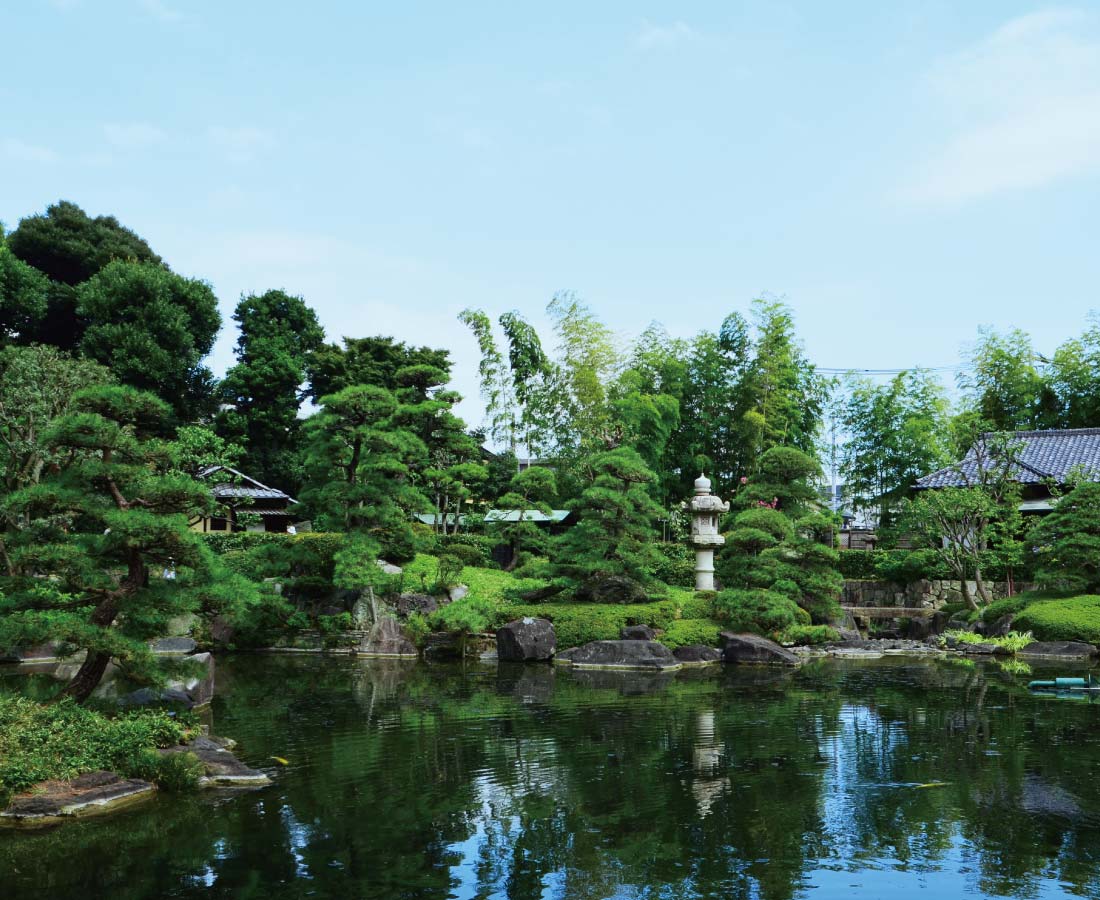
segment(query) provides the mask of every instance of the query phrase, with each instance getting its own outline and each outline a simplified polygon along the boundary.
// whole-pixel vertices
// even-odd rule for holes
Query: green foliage
[[[675,649],[682,646],[701,645],[716,647],[718,643],[718,635],[723,627],[717,622],[710,619],[682,619],[672,621],[660,637],[660,641],[671,649]]]
[[[120,382],[155,393],[168,402],[179,419],[186,420],[214,410],[212,375],[200,362],[210,351],[221,324],[215,295],[207,283],[177,275],[158,264],[115,260],[76,289],[78,315],[88,322],[79,344],[80,353],[107,366]]]
[[[37,484],[47,468],[62,461],[56,449],[49,446],[45,438],[53,421],[70,411],[74,394],[81,389],[109,382],[110,376],[106,369],[89,360],[74,359],[52,347],[34,345],[23,347],[8,347],[0,351],[0,462],[5,490],[9,492]]]
[[[309,356],[307,363],[309,385],[306,395],[316,403],[320,403],[323,397],[338,393],[350,387],[368,385],[394,391],[399,387],[397,372],[408,367],[424,365],[449,373],[451,365],[448,350],[409,346],[390,337],[377,336],[364,338],[344,338],[342,347],[336,344],[325,344]]]
[[[109,718],[79,706],[67,699],[46,707],[21,696],[0,695],[0,807],[6,805],[7,797],[46,779],[68,780],[86,772],[104,769],[127,775],[145,774],[148,751],[178,743],[185,735],[184,726],[162,711],[136,711]]]
[[[782,594],[810,614],[818,624],[832,620],[844,581],[838,570],[839,556],[833,547],[836,524],[833,517],[815,512],[811,501],[815,494],[808,481],[820,470],[816,461],[791,447],[775,447],[765,453],[758,474],[749,478],[735,500],[741,511],[734,515],[726,544],[719,553],[715,569],[723,585],[739,594],[738,606],[750,611],[738,614],[738,621],[755,621],[748,598],[759,594],[766,600],[772,594]],[[750,630],[776,634],[790,623],[768,624],[774,604],[767,602],[757,611],[761,619]]]
[[[974,645],[975,644],[993,644],[1014,654],[1036,640],[1030,631],[1024,632],[1010,631],[1004,635],[987,637],[964,629],[956,629],[943,632],[941,642],[947,639],[951,639],[958,643]]]
[[[554,572],[577,583],[590,582],[614,576],[622,576],[643,584],[651,584],[658,560],[654,522],[662,512],[648,494],[647,487],[655,478],[635,450],[620,448],[596,454],[589,462],[593,480],[572,506],[579,516],[579,522],[558,539],[552,559]]]
[[[301,495],[316,525],[323,529],[367,532],[380,543],[389,561],[400,563],[415,556],[415,542],[408,513],[428,508],[427,498],[411,483],[412,467],[424,462],[427,450],[420,438],[395,423],[399,408],[395,396],[384,388],[359,385],[322,398],[322,410],[306,422],[306,486]]]
[[[48,279],[39,271],[19,259],[8,246],[4,236],[0,232],[0,346],[23,341],[33,334],[46,315],[50,288]]]
[[[784,645],[803,645],[814,646],[834,641],[839,638],[839,634],[833,627],[826,625],[813,625],[797,624],[784,628],[776,637],[778,642]]]
[[[979,329],[979,338],[970,353],[969,366],[960,372],[959,381],[966,403],[992,430],[1010,432],[1015,430],[1041,427],[1047,418],[1045,414],[1053,399],[1047,390],[1037,364],[1039,360],[1029,336],[1019,328],[1002,335],[990,329]]]
[[[596,640],[617,640],[623,626],[643,624],[665,631],[662,641],[673,647],[693,643],[715,644],[717,640],[695,640],[709,635],[712,628],[717,632],[713,602],[710,597],[694,596],[689,591],[671,591],[670,599],[650,603],[613,605],[604,604],[550,603],[507,606],[497,610],[494,623],[495,628],[515,618],[526,616],[546,618],[554,624],[559,649],[577,646]]]
[[[1082,481],[1068,494],[1060,499],[1051,513],[1042,519],[1032,531],[1031,540],[1038,548],[1038,567],[1037,578],[1042,588],[1077,593],[1088,593],[1100,590],[1100,482]]]
[[[438,557],[434,590],[443,591],[458,584],[464,568],[464,562],[459,556],[445,554]]]
[[[840,454],[840,470],[845,482],[845,493],[857,506],[877,508],[880,522],[888,522],[897,505],[918,478],[947,464],[950,456],[947,435],[947,402],[942,385],[929,373],[917,370],[899,374],[886,384],[878,384],[867,378],[849,377],[847,385],[847,395],[838,412],[837,423],[847,436]]]
[[[657,556],[651,573],[654,579],[667,585],[692,589],[695,583],[694,571],[695,561],[694,549],[684,543],[660,542],[655,545]]]
[[[322,344],[324,333],[313,310],[302,299],[273,289],[262,294],[243,297],[237,306],[233,317],[241,329],[235,350],[237,363],[229,369],[221,386],[223,400],[232,407],[218,415],[219,432],[242,444],[246,449],[243,465],[248,474],[263,482],[297,494],[301,479],[299,452],[300,424],[297,414],[300,402],[299,389],[304,380],[307,360]]]
[[[722,591],[716,596],[715,605],[719,618],[728,625],[729,629],[738,632],[749,632],[776,637],[794,625],[810,625],[810,615],[787,595],[774,591],[759,589],[731,589]]]
[[[47,311],[20,335],[22,342],[48,344],[66,350],[76,349],[87,322],[77,312],[77,301],[73,287],[88,280],[114,260],[127,260],[160,264],[161,260],[140,237],[110,216],[89,217],[77,204],[62,201],[49,207],[45,214],[24,218],[6,240],[14,255],[50,279]]]
[[[129,387],[99,386],[78,391],[72,398],[72,411],[56,419],[43,440],[62,463],[35,484],[0,499],[0,520],[5,528],[5,570],[0,577],[0,646],[18,647],[56,640],[87,651],[86,658],[64,692],[82,701],[92,694],[110,660],[117,660],[135,674],[154,680],[160,677],[149,652],[148,641],[163,635],[171,617],[197,611],[210,617],[223,610],[245,608],[254,598],[254,587],[226,570],[186,523],[209,509],[208,489],[191,478],[176,474],[158,474],[158,464],[171,455],[158,438],[168,411],[163,401]]]
[[[1040,641],[1071,640],[1100,644],[1100,595],[1085,595],[1058,599],[1044,600],[1031,604],[1017,614],[1013,621],[1015,627],[1028,630]]]

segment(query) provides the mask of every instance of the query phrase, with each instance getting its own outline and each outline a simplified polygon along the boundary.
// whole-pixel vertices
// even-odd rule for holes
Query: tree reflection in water
[[[888,891],[899,900],[930,888],[946,894],[1036,896],[1046,888],[1100,898],[1097,851],[1097,708],[1033,698],[998,672],[931,662],[816,662],[798,671],[714,670],[658,676],[577,672],[546,666],[444,668],[392,662],[280,657],[224,659],[214,716],[218,732],[237,737],[249,762],[287,757],[275,786],[255,794],[165,798],[114,819],[79,823],[50,833],[0,836],[3,897],[445,898],[753,897],[848,896],[860,889]]]

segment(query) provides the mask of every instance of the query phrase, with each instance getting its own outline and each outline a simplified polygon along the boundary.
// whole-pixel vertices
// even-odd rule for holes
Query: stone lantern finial
[[[729,503],[710,493],[711,482],[702,472],[694,484],[695,495],[688,505],[692,520],[691,541],[696,550],[696,590],[714,590],[714,571],[713,560],[714,548],[724,544],[725,539],[719,532],[719,517],[730,509]]]

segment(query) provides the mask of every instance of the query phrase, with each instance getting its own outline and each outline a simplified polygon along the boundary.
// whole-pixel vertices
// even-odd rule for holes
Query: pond
[[[351,659],[241,656],[221,659],[213,717],[216,732],[238,738],[242,760],[276,768],[276,784],[256,793],[159,797],[142,808],[37,834],[0,835],[0,895],[4,898],[380,898],[750,898],[833,897],[1100,896],[1100,705],[1029,696],[1019,680],[993,667],[918,660],[816,661],[795,672],[725,668],[660,677],[572,672],[563,667],[444,667]]]

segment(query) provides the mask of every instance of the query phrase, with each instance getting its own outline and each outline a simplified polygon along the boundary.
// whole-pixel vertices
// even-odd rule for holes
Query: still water
[[[215,732],[237,738],[244,761],[273,769],[277,783],[257,793],[160,797],[139,809],[38,834],[0,834],[0,898],[74,898],[401,898],[625,898],[1043,897],[1100,895],[1100,704],[1031,697],[1019,679],[997,669],[932,661],[818,661],[796,671],[721,669],[662,677],[581,673],[550,667],[460,667],[298,657],[223,658],[212,716]]]

